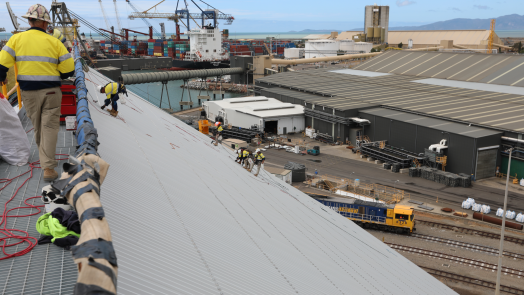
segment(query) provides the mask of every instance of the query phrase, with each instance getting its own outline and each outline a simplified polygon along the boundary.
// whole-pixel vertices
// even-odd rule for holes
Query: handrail
[[[15,84],[17,93],[18,101],[18,105],[20,111],[22,107],[21,92],[18,80],[17,79],[18,73],[18,69],[15,62],[14,66],[15,74],[15,78],[16,84]]]

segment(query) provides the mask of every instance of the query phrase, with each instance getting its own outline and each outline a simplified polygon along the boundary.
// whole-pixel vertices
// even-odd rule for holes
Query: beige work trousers
[[[62,93],[59,87],[26,91],[21,92],[22,100],[26,110],[27,115],[33,123],[35,140],[39,149],[40,166],[43,168],[48,168],[52,169],[57,167],[58,163],[55,159],[56,148],[60,122]]]

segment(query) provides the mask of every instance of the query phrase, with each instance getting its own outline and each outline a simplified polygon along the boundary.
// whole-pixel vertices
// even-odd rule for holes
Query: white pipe
[[[514,138],[502,136],[501,139],[504,140],[514,142],[520,143],[524,143],[524,140]]]
[[[315,58],[301,59],[291,60],[275,59],[271,59],[272,64],[294,65],[298,64],[309,63],[313,63],[325,61],[329,61],[346,60],[350,59],[368,57],[372,57],[381,54],[381,52],[376,53],[354,54],[327,57]]]

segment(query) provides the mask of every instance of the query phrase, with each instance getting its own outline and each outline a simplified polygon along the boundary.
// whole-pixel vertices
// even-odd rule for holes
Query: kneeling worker
[[[255,165],[258,167],[255,176],[258,176],[259,173],[261,168],[261,165],[263,165],[265,161],[265,156],[262,154],[260,149],[258,149],[256,150],[255,159]]]
[[[112,116],[116,117],[118,114],[118,106],[117,102],[119,99],[119,94],[124,94],[128,97],[126,88],[123,84],[114,82],[113,82],[99,88],[100,89],[100,93],[105,93],[107,98],[105,99],[104,104],[101,108],[103,109],[111,103],[112,107],[112,109],[108,111]],[[121,103],[125,104],[125,101]]]

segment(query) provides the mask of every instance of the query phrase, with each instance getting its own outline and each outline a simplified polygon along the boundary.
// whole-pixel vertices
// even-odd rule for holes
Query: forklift
[[[320,154],[320,148],[319,146],[315,146],[311,149],[309,149],[307,150],[307,154],[308,154],[316,156]]]

